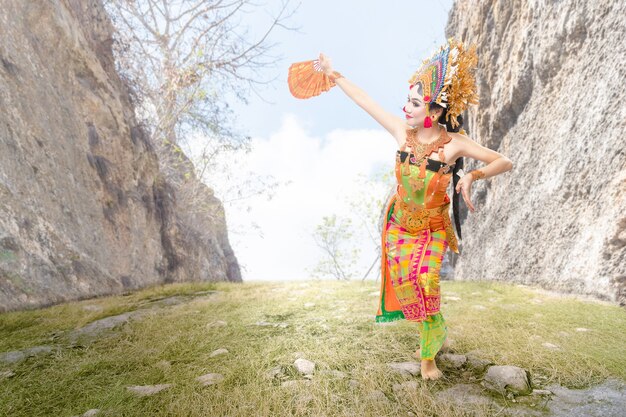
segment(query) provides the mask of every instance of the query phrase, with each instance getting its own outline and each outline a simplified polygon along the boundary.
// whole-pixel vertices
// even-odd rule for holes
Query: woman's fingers
[[[467,205],[473,213],[474,210],[475,212],[475,208],[474,206],[471,202],[468,196],[467,192],[465,188],[462,188],[462,194],[465,201]]]

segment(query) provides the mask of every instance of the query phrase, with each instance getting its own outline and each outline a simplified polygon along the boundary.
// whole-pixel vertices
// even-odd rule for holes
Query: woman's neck
[[[425,128],[418,126],[416,128],[417,138],[420,143],[427,144],[431,143],[438,139],[442,132],[441,131],[442,128],[438,126],[434,126],[431,128]]]

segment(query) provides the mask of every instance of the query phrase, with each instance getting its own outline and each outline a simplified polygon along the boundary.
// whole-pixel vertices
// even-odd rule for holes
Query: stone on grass
[[[208,373],[203,375],[196,378],[196,380],[200,382],[202,385],[206,386],[216,384],[220,382],[224,379],[224,376],[220,374],[216,373]]]
[[[385,402],[389,401],[383,391],[379,390],[373,390],[366,396],[369,398],[376,401],[381,401]]]
[[[481,358],[479,351],[471,351],[466,353],[467,363],[468,366],[473,369],[481,372],[485,370],[488,366],[493,364],[493,362],[489,360]]]
[[[434,395],[443,402],[452,403],[465,408],[471,404],[479,406],[494,405],[497,403],[488,395],[486,395],[480,387],[474,384],[457,384],[445,389],[441,390]]]
[[[417,381],[412,380],[410,381],[405,381],[407,382],[393,384],[392,388],[393,392],[397,395],[403,395],[401,394],[406,393],[408,394],[414,392],[418,390],[418,385]]]
[[[228,350],[224,348],[221,348],[214,351],[210,354],[210,357],[214,357],[220,355],[229,353],[229,351]]]
[[[590,330],[590,329],[582,327],[579,327],[575,329],[576,331],[581,332],[586,332]]]
[[[409,361],[410,362],[388,363],[387,364],[390,368],[400,373],[405,376],[415,376],[420,374],[421,364],[417,362],[413,362]]]
[[[442,353],[438,358],[450,367],[457,369],[461,368],[467,361],[466,355],[446,353]]]
[[[312,302],[308,302],[304,304],[304,307],[307,308],[311,308],[315,306],[316,304]]]
[[[302,358],[299,358],[294,361],[294,365],[299,373],[304,374],[313,374],[315,367],[315,363],[306,359]]]
[[[227,324],[227,322],[222,320],[217,320],[207,324],[207,327],[217,327],[226,326]]]
[[[485,310],[488,308],[482,305],[476,304],[477,305],[472,305],[472,308],[479,310]]]
[[[352,379],[348,381],[348,383],[351,388],[358,388],[360,386],[360,382],[356,380]]]
[[[444,300],[447,301],[460,301],[461,299],[460,297],[452,296],[444,296]]]
[[[542,395],[550,395],[554,394],[549,390],[541,389],[533,389],[533,392],[532,390],[531,395],[539,396]]]
[[[255,323],[258,326],[269,326],[285,328],[289,325],[286,323],[275,323],[264,321],[259,321]]]
[[[529,373],[524,369],[515,366],[505,365],[504,366],[496,365],[489,367],[483,381],[483,386],[492,391],[505,395],[509,393],[516,395],[527,395],[532,391],[529,378]]]
[[[545,342],[541,345],[549,349],[555,350],[559,350],[560,348],[559,346],[548,342]]]
[[[127,386],[126,389],[141,397],[153,395],[172,386],[174,384],[159,384],[157,385],[133,386]]]
[[[16,374],[11,370],[7,370],[9,371],[0,371],[0,380],[5,379],[7,379],[12,377]]]
[[[272,380],[272,379],[281,377],[283,374],[282,366],[279,365],[274,367],[266,372],[265,373],[265,377],[268,379]]]
[[[150,313],[151,309],[140,309],[100,319],[90,323],[83,327],[72,331],[69,335],[70,344],[76,344],[79,339],[89,341],[97,339],[104,333],[129,322],[130,320],[139,319],[145,315]]]
[[[54,347],[45,345],[41,345],[19,350],[0,353],[0,362],[9,363],[18,363],[23,361],[29,357],[33,357],[51,353],[59,349],[58,347]]]

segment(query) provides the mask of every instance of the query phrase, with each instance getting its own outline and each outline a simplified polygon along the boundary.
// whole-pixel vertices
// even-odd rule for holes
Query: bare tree
[[[256,88],[275,80],[259,77],[261,70],[274,66],[279,57],[269,55],[275,44],[269,42],[269,35],[278,28],[295,30],[284,25],[296,10],[290,10],[290,0],[283,0],[278,10],[259,34],[252,35],[244,20],[247,14],[265,12],[260,6],[249,0],[105,0],[105,5],[117,30],[114,46],[118,70],[132,87],[136,101],[137,115],[149,132],[159,157],[161,168],[168,180],[174,184],[182,203],[189,209],[204,207],[202,203],[207,193],[189,180],[192,176],[212,185],[210,171],[219,153],[249,152],[250,137],[233,127],[236,118],[229,106],[228,100],[233,97],[246,103],[251,92],[260,96]],[[278,185],[270,180],[251,176],[231,188],[235,191],[245,189],[253,193],[270,192]],[[192,137],[203,137],[199,157],[183,152],[181,145],[188,145]],[[210,216],[218,214],[207,211]]]
[[[316,227],[313,237],[318,247],[322,250],[324,255],[313,270],[314,274],[329,275],[339,280],[349,280],[355,273],[354,269],[360,250],[357,245],[351,249],[347,249],[345,244],[352,245],[353,229],[351,220],[347,218],[339,218],[335,215],[324,217],[321,224]]]

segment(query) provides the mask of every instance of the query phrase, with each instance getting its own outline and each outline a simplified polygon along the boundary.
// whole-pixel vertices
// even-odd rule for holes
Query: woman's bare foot
[[[443,374],[437,367],[434,359],[432,360],[421,360],[421,375],[424,380],[436,380],[443,376]]]

